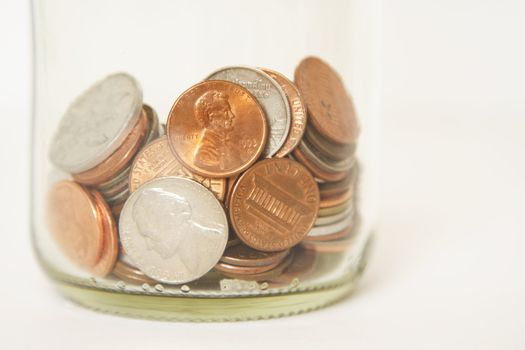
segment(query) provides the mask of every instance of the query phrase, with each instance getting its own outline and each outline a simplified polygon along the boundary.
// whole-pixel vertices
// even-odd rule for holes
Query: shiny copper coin
[[[337,206],[342,204],[346,202],[352,198],[354,192],[351,188],[346,191],[342,193],[335,195],[325,197],[321,197],[320,204],[320,208],[325,208]]]
[[[144,274],[140,270],[129,265],[119,260],[116,263],[112,272],[116,277],[124,281],[129,283],[142,284],[146,283],[154,286],[157,282]]]
[[[279,276],[290,266],[293,261],[294,257],[294,250],[291,250],[287,257],[275,267],[269,270],[260,273],[250,274],[241,274],[230,271],[221,271],[224,275],[230,278],[252,281],[260,281],[258,282],[266,281],[270,281],[275,279]]]
[[[307,157],[299,148],[295,148],[292,152],[293,158],[303,165],[311,172],[313,176],[321,180],[326,181],[333,182],[342,180],[346,176],[346,172],[344,171],[332,173],[333,172],[328,172],[320,168]]]
[[[100,218],[104,225],[104,239],[102,255],[95,265],[90,270],[91,273],[96,276],[104,277],[111,272],[116,262],[119,250],[118,233],[116,223],[108,206],[101,195],[97,191],[92,191],[91,193],[95,201]]]
[[[291,127],[284,144],[273,157],[281,158],[290,153],[299,143],[302,138],[306,128],[307,122],[307,116],[306,107],[297,87],[290,80],[280,73],[265,68],[261,69],[278,83],[284,92],[288,100],[291,112]]]
[[[123,170],[129,165],[132,159],[142,144],[142,142],[146,136],[148,129],[148,120],[147,115],[142,109],[142,113],[137,123],[123,143],[120,147],[101,163],[95,167],[81,173],[73,174],[73,178],[80,183],[88,185],[95,185],[103,183],[109,180]]]
[[[230,177],[250,167],[259,157],[263,151],[267,141],[268,135],[267,124],[263,109],[252,94],[247,90],[239,85],[225,81],[206,81],[193,86],[184,92],[174,104],[169,114],[167,125],[167,134],[171,148],[182,164],[193,172],[207,177],[218,178]]]
[[[311,145],[326,157],[335,161],[343,160],[355,154],[357,144],[353,143],[348,145],[343,145],[335,144],[323,138],[311,125],[307,125],[303,140],[304,139],[307,140]]]
[[[104,243],[105,224],[101,217],[96,203],[93,197],[88,190],[75,182],[66,180],[56,183],[51,189],[48,197],[47,218],[50,231],[64,254],[73,262],[80,267],[87,270],[91,269],[98,261],[103,253]]]
[[[239,244],[226,249],[220,261],[228,264],[240,266],[264,266],[279,262],[288,254],[288,250],[277,252],[264,252],[253,249],[243,244]]]
[[[340,76],[327,63],[316,57],[307,57],[301,61],[295,72],[295,82],[305,102],[309,112],[309,121],[322,136],[335,143],[346,145],[355,143],[359,133],[359,128],[352,100],[346,90]]]
[[[319,206],[319,193],[316,181],[303,166],[293,160],[282,158],[265,159],[255,164],[240,177],[234,188],[229,209],[229,213],[232,225],[240,239],[249,246],[260,251],[280,251],[285,250],[299,243],[312,227],[315,221]]]
[[[139,187],[146,182],[158,177],[169,176],[177,176],[191,179],[201,184],[215,194],[220,201],[224,200],[227,184],[225,179],[210,178],[201,176],[192,172],[185,168],[173,154],[170,148],[168,140],[165,135],[147,144],[139,153],[132,164],[129,179],[129,186],[130,192],[133,192]]]
[[[221,261],[215,265],[215,269],[221,272],[225,272],[240,275],[247,275],[258,274],[263,272],[268,271],[276,267],[280,262],[279,260],[267,265],[253,266],[244,266],[229,264]]]

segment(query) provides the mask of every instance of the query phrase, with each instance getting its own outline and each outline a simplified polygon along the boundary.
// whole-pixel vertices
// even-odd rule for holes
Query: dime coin
[[[246,89],[236,84],[225,81],[206,81],[193,86],[187,90],[177,99],[170,112],[167,124],[167,133],[171,149],[184,166],[193,172],[207,177],[220,178],[229,177],[241,172],[246,169],[258,159],[264,149],[268,135],[266,119],[263,110],[253,95]]]
[[[359,132],[358,125],[352,100],[348,94],[340,77],[327,63],[316,57],[307,57],[301,61],[295,72],[295,82],[305,102],[309,112],[309,121],[318,132],[327,139],[335,143],[345,145],[355,143]]]
[[[59,168],[70,173],[79,173],[92,168],[103,161],[120,147],[138,121],[142,108],[142,91],[137,81],[129,75],[124,73],[118,73],[109,76],[93,85],[71,104],[62,118],[50,146],[50,160]]]
[[[65,180],[57,183],[50,189],[48,200],[47,217],[50,230],[56,241],[64,254],[73,262],[80,267],[87,270],[91,269],[98,261],[102,254],[104,246],[104,241],[105,225],[103,219],[100,215],[97,204],[89,191],[80,185],[74,182]]]
[[[229,212],[232,225],[240,239],[249,246],[255,249],[268,252],[285,250],[297,244],[306,235],[313,225],[319,208],[319,192],[316,182],[307,170],[298,163],[292,160],[283,158],[272,158],[257,163],[242,175],[235,185],[230,202]]]
[[[267,69],[261,69],[279,84],[287,97],[291,113],[291,127],[285,142],[283,145],[274,156],[280,158],[285,156],[291,152],[299,143],[302,138],[306,128],[307,122],[307,113],[305,105],[296,86],[290,80],[280,73]]]
[[[264,266],[279,262],[288,254],[288,250],[277,252],[262,252],[251,248],[243,244],[239,244],[227,249],[221,258],[220,261],[228,264],[240,266]]]
[[[93,190],[92,194],[97,206],[101,219],[104,224],[104,238],[103,249],[101,257],[95,265],[89,270],[93,275],[103,277],[111,272],[117,259],[119,249],[118,238],[118,234],[116,224],[110,209],[101,195],[97,192]]]
[[[142,112],[140,119],[129,135],[120,147],[106,159],[92,169],[79,173],[73,174],[73,178],[78,182],[88,185],[97,185],[106,182],[123,170],[130,162],[142,144],[148,130],[148,121],[146,113]]]
[[[261,70],[255,68],[235,66],[221,69],[211,74],[206,80],[226,80],[242,86],[248,90],[255,96],[261,105],[265,113],[268,122],[269,130],[268,142],[263,153],[263,157],[271,157],[282,147],[286,140],[290,129],[291,119],[289,103],[283,90],[279,84],[267,74]]]
[[[132,193],[122,209],[119,224],[121,244],[135,266],[149,277],[161,282],[176,284],[185,283],[197,279],[213,268],[223,254],[228,238],[228,225],[227,218],[220,203],[208,189],[192,180],[179,177],[163,177],[149,181]]]
[[[170,148],[168,140],[166,136],[162,136],[145,146],[136,157],[131,167],[131,172],[129,178],[129,186],[130,192],[136,191],[142,184],[155,178],[167,176],[178,176],[192,179],[212,191],[219,200],[224,200],[226,189],[226,179],[222,178],[208,178],[193,173],[184,167],[173,154]]]

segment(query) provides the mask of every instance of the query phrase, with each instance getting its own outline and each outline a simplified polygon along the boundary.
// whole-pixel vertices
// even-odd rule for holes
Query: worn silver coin
[[[189,179],[177,177],[163,177],[149,181],[133,192],[126,202],[120,215],[119,228],[121,243],[133,264],[149,277],[163,283],[178,284],[189,282],[198,279],[214,267],[224,252],[228,239],[228,224],[226,215],[220,203],[210,191],[200,184]]]
[[[81,95],[74,100],[65,113],[62,118],[50,146],[50,159],[55,166],[69,173],[79,173],[93,168],[114,152],[122,143],[136,124],[142,110],[142,91],[138,82],[132,77],[125,73],[118,73],[109,76],[93,85]]]
[[[267,144],[263,154],[264,157],[271,157],[280,149],[285,142],[290,131],[291,119],[290,109],[287,97],[278,83],[266,73],[259,69],[249,67],[237,66],[223,68],[213,73],[206,80],[224,80],[232,82],[242,86],[255,96],[265,112],[269,127],[269,135]]]

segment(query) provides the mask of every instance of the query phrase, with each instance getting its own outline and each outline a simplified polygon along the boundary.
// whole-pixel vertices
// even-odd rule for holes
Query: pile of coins
[[[71,104],[61,121],[50,148],[50,161],[71,177],[53,185],[49,193],[48,218],[50,231],[64,254],[79,267],[96,276],[113,275],[128,282],[180,284],[198,280],[212,269],[230,278],[271,282],[288,281],[301,271],[313,269],[312,254],[342,252],[350,246],[356,232],[357,218],[354,197],[357,174],[355,153],[359,129],[352,101],[337,73],[325,62],[315,57],[307,57],[296,68],[294,83],[281,74],[268,69],[234,66],[220,69],[181,94],[170,110],[164,130],[154,110],[143,102],[140,84],[126,73],[113,74],[94,84]]]

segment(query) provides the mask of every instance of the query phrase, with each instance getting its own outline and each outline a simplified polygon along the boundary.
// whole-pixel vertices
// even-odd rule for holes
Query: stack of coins
[[[197,280],[213,269],[230,278],[285,283],[313,271],[316,253],[342,251],[349,245],[355,232],[354,186],[356,179],[355,152],[358,129],[352,102],[337,74],[320,59],[309,57],[302,61],[295,72],[295,84],[280,73],[264,68],[237,66],[222,68],[183,92],[172,105],[164,128],[151,107],[142,104],[142,93],[136,80],[127,74],[114,74],[95,84],[72,104],[63,118],[51,146],[50,156],[53,163],[73,178],[59,183],[51,189],[49,211],[51,231],[64,253],[80,267],[98,276],[105,276],[112,270],[115,277],[133,283],[155,283],[182,284]]]
[[[112,209],[117,213],[129,195],[128,182],[131,162],[139,150],[146,144],[159,136],[160,127],[157,115],[152,108],[142,103],[142,91],[137,81],[127,74],[119,73],[107,77],[93,85],[73,102],[63,117],[51,145],[50,160],[60,169],[71,174],[76,182],[99,191]]]

